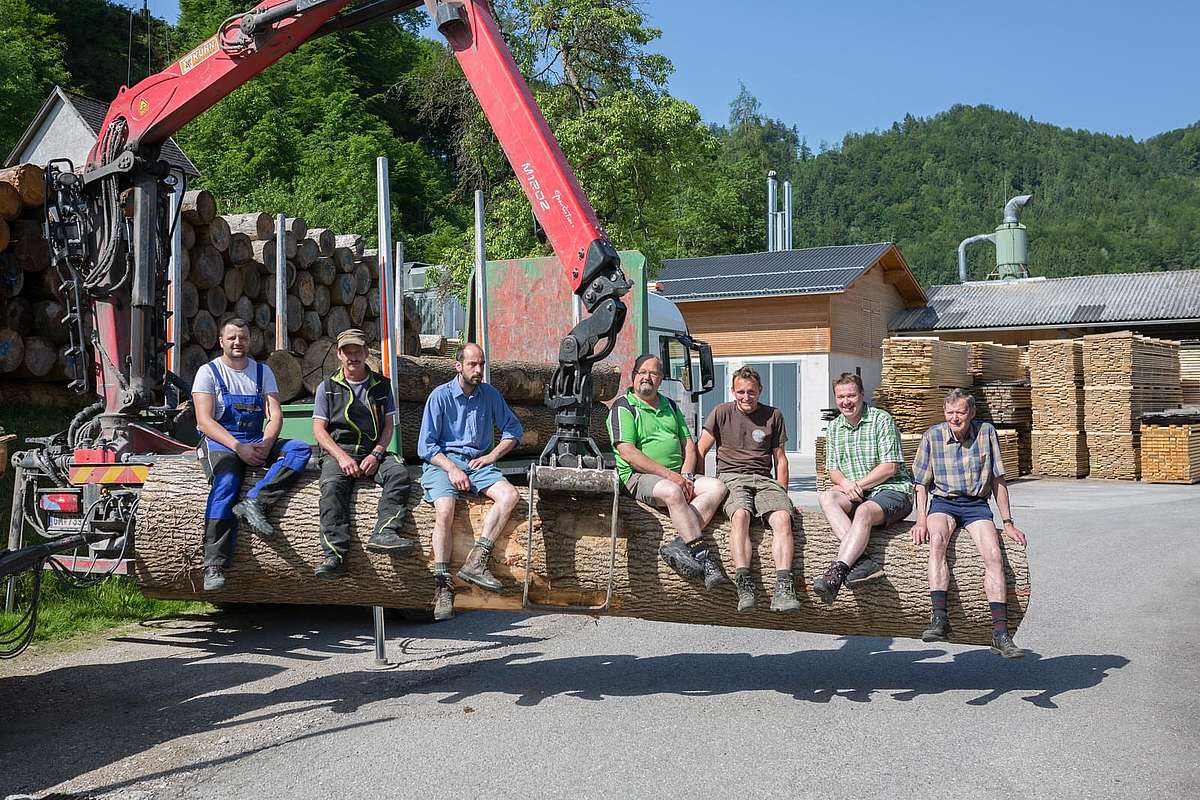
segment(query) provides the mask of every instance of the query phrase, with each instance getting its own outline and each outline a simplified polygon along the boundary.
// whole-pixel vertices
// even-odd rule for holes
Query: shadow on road
[[[421,627],[420,638],[392,638],[389,655],[402,663],[399,670],[371,675],[355,669],[282,685],[252,685],[287,670],[288,666],[260,661],[227,660],[249,653],[294,659],[303,671],[307,662],[344,656],[367,663],[371,642],[365,609],[333,611],[308,608],[207,618],[212,627],[163,632],[177,621],[159,623],[155,637],[123,636],[118,641],[194,649],[189,653],[110,664],[89,664],[0,679],[5,721],[0,728],[0,760],[5,766],[0,792],[37,792],[180,738],[227,729],[233,738],[240,727],[262,720],[278,721],[316,709],[348,714],[376,702],[425,694],[452,705],[485,694],[512,695],[517,706],[532,706],[558,696],[594,701],[661,694],[699,697],[770,690],[804,701],[827,704],[836,698],[865,703],[883,697],[905,702],[953,691],[973,692],[968,705],[983,705],[1012,693],[1039,707],[1053,710],[1060,695],[1093,687],[1130,661],[1121,655],[1029,656],[1022,661],[1006,662],[984,648],[955,652],[950,662],[930,660],[946,656],[945,649],[893,650],[891,638],[846,637],[837,649],[754,656],[746,653],[688,653],[643,657],[625,654],[544,658],[537,652],[513,653],[430,669],[403,669],[421,661],[540,642],[542,638],[521,633],[522,615],[496,613],[463,615],[450,624]],[[237,752],[113,783],[92,791],[109,791],[155,778],[232,761],[278,744],[279,728],[273,742],[255,748],[238,742]],[[297,729],[293,738],[329,735],[341,728],[323,724],[315,731]],[[361,617],[363,634],[347,634]]]

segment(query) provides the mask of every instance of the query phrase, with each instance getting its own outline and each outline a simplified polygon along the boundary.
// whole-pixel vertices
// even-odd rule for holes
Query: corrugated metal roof
[[[1040,278],[1005,281],[992,281],[930,287],[926,307],[901,311],[890,321],[890,330],[898,332],[1017,327],[1041,327],[1130,323],[1140,321],[1200,319],[1200,270],[1110,274],[1048,279]]]
[[[86,96],[64,91],[63,93],[79,113],[94,134],[98,135],[108,110],[108,104],[102,102]],[[175,167],[194,177],[200,174],[196,167],[177,145],[173,138],[168,138],[161,148],[160,158]]]
[[[843,291],[866,270],[873,266],[893,245],[886,243],[877,243],[667,260],[657,278],[663,285],[662,294],[677,302],[753,296],[833,293]]]

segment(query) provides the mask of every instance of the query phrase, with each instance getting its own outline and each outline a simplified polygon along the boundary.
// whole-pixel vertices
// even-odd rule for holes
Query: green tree
[[[55,29],[53,16],[35,11],[27,0],[0,0],[0,40],[5,44],[0,49],[0,153],[7,154],[56,84],[66,84],[70,78],[63,61],[63,41]]]

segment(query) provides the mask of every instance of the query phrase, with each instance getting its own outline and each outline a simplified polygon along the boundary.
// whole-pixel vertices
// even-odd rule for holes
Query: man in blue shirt
[[[424,409],[418,443],[418,455],[425,462],[421,478],[425,501],[435,505],[435,525],[432,539],[437,587],[434,599],[434,618],[440,620],[453,617],[453,593],[447,571],[452,554],[452,524],[457,498],[463,493],[486,494],[494,503],[485,517],[480,538],[474,544],[457,576],[490,591],[501,591],[501,584],[486,568],[496,537],[507,522],[520,497],[515,489],[503,476],[494,463],[513,449],[521,439],[524,429],[498,391],[483,381],[485,354],[476,343],[466,343],[455,356],[456,377],[432,391]],[[493,425],[502,431],[501,441],[493,448]]]

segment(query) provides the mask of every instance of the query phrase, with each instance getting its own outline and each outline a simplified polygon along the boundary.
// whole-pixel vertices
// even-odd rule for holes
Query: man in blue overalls
[[[197,373],[192,392],[198,431],[204,436],[198,453],[211,484],[205,517],[203,590],[216,592],[225,586],[224,570],[231,563],[239,520],[244,520],[266,539],[274,536],[274,530],[266,516],[266,509],[283,496],[286,485],[302,473],[312,454],[308,443],[278,439],[283,420],[276,380],[269,367],[248,357],[250,329],[247,322],[237,317],[223,323],[220,340],[222,355],[205,365]],[[259,467],[269,465],[266,474],[235,504],[247,465]]]

